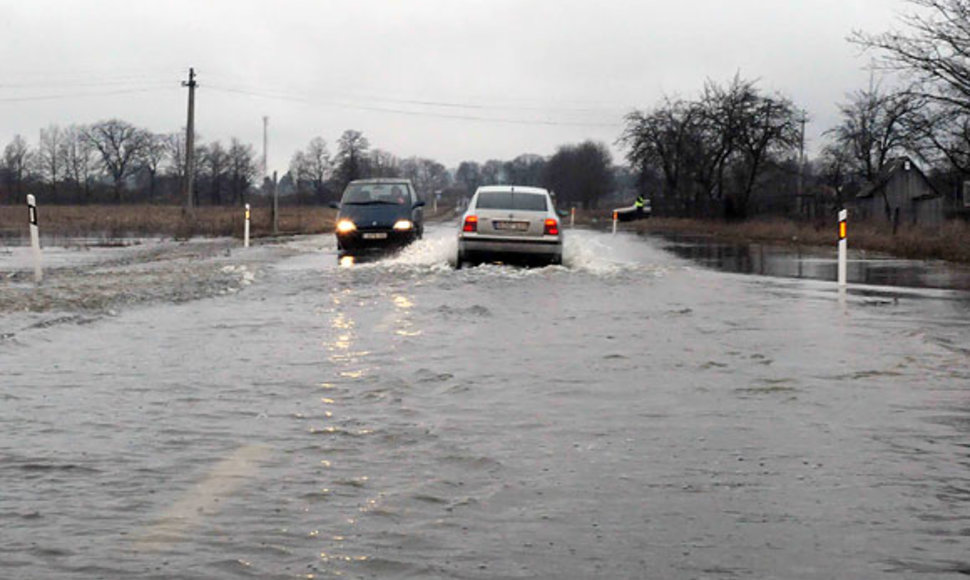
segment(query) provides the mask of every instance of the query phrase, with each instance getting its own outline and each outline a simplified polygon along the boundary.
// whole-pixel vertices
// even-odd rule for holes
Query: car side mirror
[[[423,200],[419,200],[415,202],[413,206],[415,208],[424,207],[426,204],[427,203]]]
[[[334,209],[338,209],[340,208],[340,204],[337,202],[331,202],[327,205],[331,208]]]

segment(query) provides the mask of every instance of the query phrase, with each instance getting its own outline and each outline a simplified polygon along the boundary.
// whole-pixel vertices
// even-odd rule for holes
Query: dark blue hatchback
[[[410,181],[406,179],[370,179],[353,181],[345,189],[339,207],[335,230],[339,257],[392,250],[406,246],[423,235],[423,207],[426,203],[419,199]]]

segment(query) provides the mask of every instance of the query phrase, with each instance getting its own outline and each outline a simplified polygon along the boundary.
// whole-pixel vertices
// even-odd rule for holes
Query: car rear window
[[[475,206],[480,209],[522,210],[525,211],[545,211],[548,209],[546,196],[541,194],[509,192],[480,192]]]

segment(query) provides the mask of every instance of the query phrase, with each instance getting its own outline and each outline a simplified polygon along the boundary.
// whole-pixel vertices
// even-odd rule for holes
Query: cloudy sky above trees
[[[185,125],[186,90],[180,86],[191,65],[198,72],[197,132],[204,140],[239,138],[261,149],[263,115],[270,117],[270,169],[285,170],[293,153],[319,135],[332,147],[344,129],[360,129],[374,146],[401,156],[428,156],[455,167],[461,160],[509,159],[521,153],[552,154],[558,145],[592,139],[609,144],[618,158],[622,152],[615,144],[627,111],[652,107],[665,95],[694,97],[708,78],[725,84],[738,72],[767,92],[781,91],[810,113],[809,149],[821,143],[820,134],[837,123],[838,106],[848,92],[868,86],[870,58],[845,39],[854,30],[880,32],[895,26],[898,15],[911,8],[901,0],[655,0],[177,0],[155,1],[109,0],[0,0],[0,50],[5,57],[0,80],[1,143],[20,133],[36,144],[38,130],[51,124],[64,126],[118,117],[156,132],[172,132]]]

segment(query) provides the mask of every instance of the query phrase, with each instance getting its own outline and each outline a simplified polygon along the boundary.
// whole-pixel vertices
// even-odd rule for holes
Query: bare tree
[[[30,149],[24,137],[18,134],[12,140],[4,149],[3,158],[3,167],[7,190],[18,197],[24,193],[24,185],[30,175],[30,168],[32,164],[33,153]]]
[[[706,216],[723,214],[734,217],[745,217],[752,198],[765,184],[759,182],[766,171],[795,146],[799,138],[795,109],[791,101],[780,95],[763,95],[753,82],[736,76],[724,87],[708,80],[699,99],[692,101],[666,99],[657,107],[647,113],[636,111],[626,116],[626,128],[619,141],[628,147],[627,159],[640,173],[642,184],[651,175],[658,172],[663,178],[663,193],[666,209],[679,213]]]
[[[149,133],[145,135],[145,142],[140,159],[141,166],[147,174],[149,179],[149,199],[154,199],[156,191],[157,177],[158,173],[162,166],[168,158],[168,136],[160,134],[155,134]]]
[[[541,156],[534,154],[522,154],[510,161],[505,163],[505,172],[509,181],[514,184],[533,186],[538,186],[542,183],[543,171],[547,160]]]
[[[883,65],[891,69],[911,74],[923,96],[948,107],[952,106],[970,112],[970,3],[966,0],[906,0],[917,9],[908,15],[903,16],[904,30],[873,34],[856,31],[850,39],[865,48],[881,51]]]
[[[57,185],[64,171],[62,154],[64,137],[63,131],[57,125],[51,125],[46,129],[41,129],[37,152],[35,157],[41,178],[47,182],[51,190],[52,197],[57,198]]]
[[[138,158],[142,153],[148,138],[148,133],[127,122],[117,119],[112,119],[96,123],[85,130],[85,136],[100,155],[103,168],[112,177],[116,201],[121,204],[125,180],[136,166]]]
[[[255,159],[255,151],[251,145],[243,143],[232,137],[228,154],[228,174],[230,195],[234,203],[245,203],[248,192],[259,171]]]
[[[506,183],[506,176],[504,170],[504,162],[495,159],[486,161],[484,165],[481,168],[481,185],[493,185]]]
[[[65,129],[61,145],[62,145],[60,155],[62,159],[67,178],[74,183],[75,189],[79,195],[83,192],[83,200],[86,202],[90,201],[91,193],[91,180],[95,165],[93,144],[86,137],[84,128],[74,125]]]
[[[883,92],[878,85],[872,85],[866,90],[861,90],[850,95],[848,102],[840,106],[842,119],[839,125],[826,133],[832,135],[838,144],[846,149],[862,177],[870,182],[875,180],[892,157],[906,150],[912,144],[912,137],[908,128],[917,112],[921,110],[925,103],[915,92],[905,91],[894,93]]]
[[[651,173],[655,168],[663,177],[663,190],[655,193],[656,197],[665,200],[678,214],[690,204],[692,179],[691,173],[695,167],[694,157],[699,150],[698,125],[701,121],[700,108],[688,102],[666,98],[660,106],[648,113],[635,111],[626,116],[627,125],[618,142],[628,147],[627,160],[641,176]]]
[[[214,205],[221,205],[223,200],[222,195],[222,191],[225,183],[228,164],[228,155],[225,149],[219,141],[216,141],[200,148],[200,157],[202,161],[202,174],[208,181],[211,203]]]
[[[736,128],[737,132],[736,141],[739,154],[737,165],[742,181],[731,198],[732,206],[728,210],[729,217],[745,218],[758,180],[767,164],[789,153],[798,146],[800,139],[797,114],[791,101],[781,96],[761,96],[754,90],[747,94],[742,107],[740,120]]]
[[[184,130],[170,133],[165,138],[166,152],[168,156],[168,173],[172,176],[176,178],[179,185],[179,191],[184,191],[184,186],[186,175],[186,132]]]
[[[401,173],[400,162],[396,156],[389,152],[379,149],[375,149],[370,152],[369,159],[370,175],[373,177],[399,177]]]
[[[479,164],[473,161],[464,161],[459,164],[455,177],[457,182],[462,186],[468,194],[473,194],[482,183],[481,168]]]
[[[315,137],[310,142],[305,150],[296,152],[291,161],[290,170],[298,189],[302,189],[305,183],[311,188],[315,197],[321,201],[325,200],[329,191],[327,184],[332,175],[333,171],[329,150],[325,140],[320,137]]]
[[[604,144],[589,141],[576,145],[561,146],[544,167],[543,185],[556,193],[558,203],[565,205],[578,204],[587,209],[596,207],[599,200],[612,191],[614,182],[611,156],[608,149]]]
[[[336,161],[335,181],[341,190],[351,181],[365,177],[368,173],[368,163],[367,152],[369,148],[369,142],[360,131],[348,130],[343,133],[338,141],[338,149]]]

